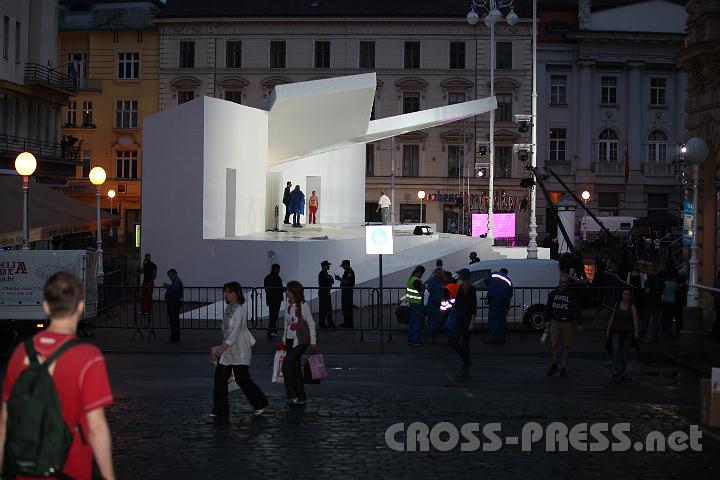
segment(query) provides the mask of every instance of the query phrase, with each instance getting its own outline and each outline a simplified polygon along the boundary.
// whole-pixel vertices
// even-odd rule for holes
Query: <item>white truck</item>
[[[0,352],[5,352],[21,339],[45,327],[48,321],[42,307],[44,286],[48,278],[59,271],[66,271],[74,274],[83,281],[85,288],[85,308],[84,319],[96,318],[98,299],[97,276],[97,257],[95,251],[75,250],[0,250]]]

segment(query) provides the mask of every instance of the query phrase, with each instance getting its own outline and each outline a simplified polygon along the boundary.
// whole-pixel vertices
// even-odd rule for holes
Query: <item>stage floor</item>
[[[283,225],[282,231],[267,231],[233,237],[225,237],[217,240],[244,241],[278,241],[289,242],[332,240],[353,240],[365,238],[365,228],[367,224],[305,224],[301,227],[293,227],[289,225]],[[413,236],[413,231],[417,225],[429,226],[435,232],[436,225],[432,223],[423,223],[421,224],[405,224],[393,225],[393,236]],[[380,225],[372,223],[368,225]]]

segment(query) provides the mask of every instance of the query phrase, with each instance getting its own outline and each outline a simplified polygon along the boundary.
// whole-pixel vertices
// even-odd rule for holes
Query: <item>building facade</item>
[[[552,168],[578,196],[586,189],[590,194],[589,208],[600,215],[616,215],[643,218],[655,211],[679,220],[684,191],[681,183],[683,167],[681,148],[687,138],[684,107],[686,98],[687,76],[675,63],[675,55],[683,46],[686,14],[681,3],[662,0],[643,2],[621,2],[618,6],[580,0],[578,9],[548,8],[542,12],[538,66],[538,164]],[[562,192],[560,185],[551,178],[547,184],[550,190]],[[553,233],[552,219],[548,217],[549,231]]]
[[[77,94],[69,99],[62,111],[62,135],[77,138],[81,145],[81,165],[76,168],[74,176],[64,189],[67,195],[91,204],[95,203],[95,191],[87,176],[91,168],[98,165],[104,168],[108,179],[102,186],[101,207],[109,211],[112,203],[112,210],[121,217],[118,239],[134,238],[136,226],[140,224],[140,201],[142,166],[142,123],[144,118],[158,111],[159,35],[152,19],[162,5],[155,1],[100,1],[76,2],[61,1],[61,10],[57,56],[59,63],[66,64],[77,85]],[[116,194],[112,202],[106,193],[112,189]]]
[[[167,109],[200,95],[216,97],[260,108],[276,84],[376,71],[378,79],[373,119],[490,96],[490,30],[481,22],[473,27],[465,20],[470,7],[466,0],[443,2],[418,1],[382,2],[376,0],[355,4],[355,12],[347,12],[329,2],[310,2],[305,6],[263,2],[214,2],[211,7],[189,0],[170,0],[156,21],[160,29],[160,109]],[[465,190],[472,195],[464,201],[480,212],[487,207],[488,178],[476,176],[490,155],[478,155],[475,142],[488,140],[488,115],[367,145],[366,219],[380,219],[375,212],[381,190],[391,195],[393,181],[395,221],[421,221],[421,205],[417,193],[422,190],[428,194],[422,205],[422,221],[435,223],[439,231],[457,231],[461,221],[455,198]],[[502,22],[496,26],[496,93],[500,105],[496,118],[496,209],[516,212],[516,228],[519,233],[527,233],[527,190],[519,187],[519,179],[526,175],[523,166],[513,160],[512,145],[524,139],[513,120],[513,114],[530,112],[531,32],[529,20],[530,2],[523,1],[514,7],[521,20],[514,27]],[[318,218],[322,223],[322,198]]]
[[[20,2],[0,2],[0,79],[0,169],[14,170],[14,160],[20,152],[29,151],[36,157],[38,164],[34,177],[40,181],[51,183],[73,174],[78,160],[78,149],[60,140],[60,110],[76,89],[70,78],[63,74],[64,70],[57,62],[57,2],[53,0],[28,0]]]

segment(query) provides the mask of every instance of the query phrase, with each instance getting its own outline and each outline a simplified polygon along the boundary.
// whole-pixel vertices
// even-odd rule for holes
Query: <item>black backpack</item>
[[[25,342],[25,348],[29,363],[28,368],[22,372],[14,384],[7,405],[8,414],[5,450],[5,464],[8,471],[16,475],[41,476],[60,476],[74,437],[63,420],[60,399],[48,369],[65,351],[83,342],[77,339],[71,339],[59,347],[42,364],[38,360],[32,337]]]

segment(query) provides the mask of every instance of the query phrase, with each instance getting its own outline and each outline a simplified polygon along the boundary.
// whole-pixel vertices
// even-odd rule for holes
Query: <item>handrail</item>
[[[716,294],[720,294],[720,289],[697,284],[687,284],[691,287],[694,287],[703,290],[711,292]]]

